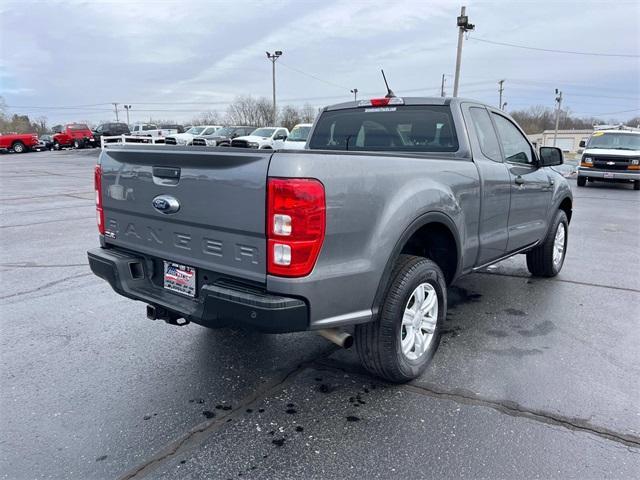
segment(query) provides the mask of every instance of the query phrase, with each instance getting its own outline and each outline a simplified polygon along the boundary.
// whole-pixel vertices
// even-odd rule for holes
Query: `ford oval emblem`
[[[169,214],[177,212],[181,208],[178,200],[171,196],[167,195],[161,195],[154,198],[152,202],[152,206],[158,211],[165,214]]]

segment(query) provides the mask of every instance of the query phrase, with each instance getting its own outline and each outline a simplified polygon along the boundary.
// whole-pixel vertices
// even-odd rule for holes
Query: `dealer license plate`
[[[192,267],[166,261],[164,261],[164,288],[170,290],[192,297],[194,297],[196,292],[196,269]]]

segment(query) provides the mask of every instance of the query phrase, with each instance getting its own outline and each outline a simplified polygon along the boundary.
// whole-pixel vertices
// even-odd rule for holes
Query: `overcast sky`
[[[457,31],[455,24],[461,3],[446,0],[370,0],[168,1],[162,0],[92,1],[0,0],[0,91],[10,111],[48,117],[50,123],[85,120],[95,122],[114,118],[108,102],[131,103],[131,121],[145,121],[151,117],[185,121],[205,110],[225,111],[227,102],[241,94],[271,97],[271,66],[264,51],[283,50],[283,55],[277,64],[278,103],[321,106],[351,99],[350,88],[358,88],[362,97],[385,94],[379,70],[382,66],[397,96],[439,96],[441,74],[447,73],[447,94],[452,93]],[[554,87],[563,89],[565,105],[578,115],[626,119],[640,114],[640,1],[542,1],[466,1],[467,12],[476,29],[464,43],[460,94],[494,104],[498,102],[498,80],[505,79],[504,99],[510,110],[536,105],[554,106]],[[617,57],[556,53],[509,47],[478,41],[482,39],[544,49],[624,55]]]

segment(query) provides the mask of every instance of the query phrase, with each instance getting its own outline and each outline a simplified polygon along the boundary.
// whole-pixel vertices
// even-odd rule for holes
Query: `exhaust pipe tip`
[[[348,349],[352,347],[354,342],[353,336],[349,333],[340,330],[336,328],[330,328],[328,329],[322,329],[317,331],[317,333],[326,339],[343,348]]]
[[[151,320],[155,320],[158,318],[157,315],[157,310],[155,306],[151,305],[147,305],[146,308],[146,312],[147,318]]]

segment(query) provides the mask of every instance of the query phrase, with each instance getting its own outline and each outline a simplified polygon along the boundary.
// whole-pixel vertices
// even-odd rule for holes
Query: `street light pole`
[[[129,110],[131,109],[131,105],[124,105],[125,111],[126,109],[127,125],[131,124],[130,123],[129,116]]]
[[[445,84],[445,75],[443,72],[442,76],[441,85],[441,97],[445,97],[445,92],[444,88]]]
[[[118,103],[114,102],[113,102],[115,113],[116,118],[116,122],[120,121],[119,120],[118,113]]]
[[[272,114],[273,126],[276,126],[277,113],[276,100],[276,84],[275,67],[275,63],[277,59],[281,56],[283,52],[278,50],[272,54],[267,51],[266,53],[267,57],[272,63],[272,82],[273,104],[273,112]]]
[[[354,94],[354,101],[357,101],[357,97],[358,89],[356,88],[352,89],[349,91]]]
[[[503,89],[504,91],[503,85],[505,80],[503,79],[498,82],[499,84],[499,102],[498,106],[502,109],[502,104],[503,104],[502,100],[503,96]]]
[[[473,30],[476,26],[468,22],[468,18],[466,15],[466,7],[462,5],[460,16],[457,17],[457,25],[459,30],[456,59],[456,66],[454,82],[453,97],[457,97],[458,93],[459,81],[461,65],[461,60],[463,40],[463,36],[465,32]]]
[[[561,110],[562,98],[562,92],[560,91],[556,88],[555,90],[556,96],[555,101],[557,104],[555,124],[555,128],[553,145],[554,147],[556,146],[559,124],[560,114]]]

